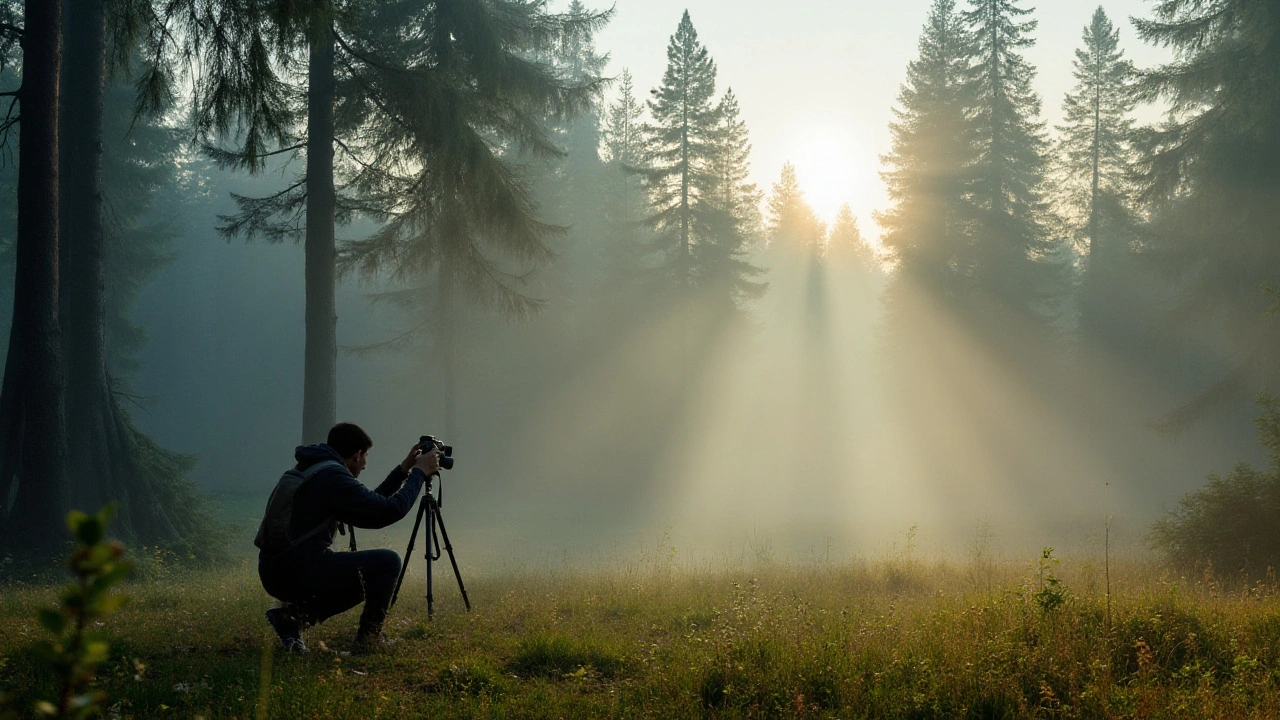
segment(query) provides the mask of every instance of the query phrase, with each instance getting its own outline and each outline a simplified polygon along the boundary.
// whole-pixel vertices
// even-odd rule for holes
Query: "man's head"
[[[363,429],[352,423],[338,423],[328,433],[327,444],[337,452],[343,459],[344,463],[353,476],[357,477],[367,464],[367,454],[373,445],[373,441]]]

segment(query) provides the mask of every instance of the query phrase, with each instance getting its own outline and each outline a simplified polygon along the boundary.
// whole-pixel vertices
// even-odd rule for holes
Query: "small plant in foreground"
[[[1059,562],[1053,555],[1054,550],[1050,547],[1044,547],[1038,562],[1038,582],[1037,591],[1031,596],[1042,612],[1048,613],[1058,608],[1066,602],[1067,592],[1060,579],[1053,573],[1053,569]]]
[[[62,593],[60,607],[38,610],[38,623],[55,638],[38,644],[35,651],[55,669],[59,679],[60,695],[54,702],[40,701],[34,709],[40,716],[54,718],[85,718],[99,713],[106,695],[88,691],[98,665],[108,658],[108,644],[86,632],[88,626],[113,612],[127,599],[123,595],[110,593],[111,588],[128,576],[133,566],[121,559],[125,549],[119,542],[105,540],[106,528],[115,511],[114,505],[109,504],[92,516],[75,510],[67,516],[67,523],[77,542],[67,565],[76,578]]]

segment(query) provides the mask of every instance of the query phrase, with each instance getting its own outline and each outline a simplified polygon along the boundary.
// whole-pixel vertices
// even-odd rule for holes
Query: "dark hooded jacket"
[[[296,537],[326,522],[330,525],[328,532],[321,532],[288,551],[282,558],[298,558],[322,553],[330,549],[337,531],[339,522],[359,528],[376,529],[388,526],[402,519],[409,511],[418,497],[426,475],[417,467],[406,474],[399,465],[395,466],[382,483],[372,492],[343,465],[339,464],[321,469],[298,490],[295,496],[290,531]],[[342,462],[341,456],[328,445],[323,443],[298,447],[295,452],[297,470],[302,471],[314,464],[329,460]]]

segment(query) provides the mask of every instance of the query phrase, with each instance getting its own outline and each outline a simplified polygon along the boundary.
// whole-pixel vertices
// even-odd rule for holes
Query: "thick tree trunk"
[[[44,0],[26,0],[24,24],[19,151],[15,290],[9,356],[0,396],[0,486],[10,489],[3,499],[14,498],[2,526],[7,547],[36,549],[52,547],[63,534],[62,517],[69,505],[66,483],[66,438],[61,338],[59,321],[58,208],[58,114],[61,38],[61,3]]]
[[[334,231],[336,197],[333,172],[334,118],[334,37],[327,21],[317,18],[313,23],[309,62],[306,235],[305,240],[305,350],[302,442],[308,443],[323,442],[337,417],[336,262]]]
[[[69,484],[75,504],[94,509],[107,500],[103,474],[110,473],[110,448],[103,425],[97,420],[111,400],[106,368],[105,329],[105,244],[103,220],[102,148],[106,18],[102,0],[64,0],[64,58],[62,78],[60,169],[61,318],[67,382],[67,424],[69,437],[75,438],[76,454],[69,464]]]
[[[104,107],[106,76],[106,13],[104,0],[64,0],[64,44],[62,81],[60,170],[61,204],[61,316],[67,376],[67,430],[74,453],[69,460],[69,485],[75,505],[93,509],[111,500],[120,504],[116,530],[126,537],[148,541],[177,538],[179,532],[168,519],[174,508],[164,508],[150,488],[157,478],[143,470],[136,455],[133,429],[113,393],[106,346],[106,266],[107,250],[103,175]]]

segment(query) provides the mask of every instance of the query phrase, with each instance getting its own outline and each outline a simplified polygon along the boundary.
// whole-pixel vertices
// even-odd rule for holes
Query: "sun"
[[[856,207],[861,204],[867,189],[863,171],[868,167],[862,149],[853,133],[834,125],[812,125],[796,133],[789,143],[787,156],[795,167],[798,183],[807,201],[821,219],[829,223],[834,219],[841,204],[848,203]]]

